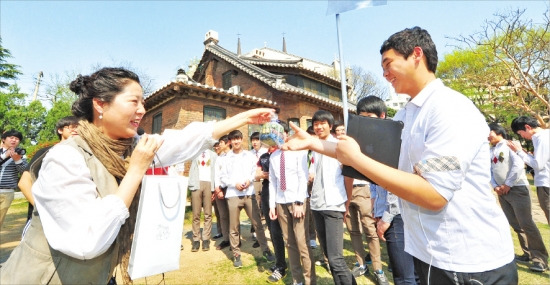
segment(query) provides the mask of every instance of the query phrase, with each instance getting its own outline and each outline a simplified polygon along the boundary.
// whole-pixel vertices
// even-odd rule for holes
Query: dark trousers
[[[282,230],[280,224],[278,220],[271,220],[269,217],[269,189],[265,187],[262,191],[261,200],[261,209],[267,225],[272,243],[276,260],[276,266],[281,269],[286,270],[287,266],[285,259],[285,248]]]
[[[404,250],[405,246],[404,239],[404,224],[401,215],[396,215],[393,220],[390,226],[384,234],[386,240],[387,250],[392,269],[392,273],[395,285],[416,284],[419,282],[418,277],[415,273],[413,257]]]
[[[493,284],[518,284],[518,278],[517,267],[514,260],[508,264],[498,268],[489,271],[473,273],[463,273],[444,270],[430,265],[414,257],[415,268],[420,277],[421,284],[456,284],[473,285],[486,284],[484,285]]]
[[[549,216],[550,212],[550,187],[538,186],[537,188],[536,186],[537,195],[540,207],[541,207],[544,213],[548,223],[550,224],[550,220]]]
[[[543,239],[538,228],[532,218],[531,205],[532,204],[529,191],[528,186],[513,186],[507,194],[497,196],[502,209],[511,227],[517,234],[520,246],[525,254],[529,255],[532,261],[541,263],[547,265],[548,253],[544,244]]]
[[[344,232],[343,227],[343,222],[344,212],[332,211],[320,211],[312,210],[316,226],[319,241],[324,253],[328,258],[329,264],[333,279],[335,285],[341,285],[357,284],[356,281],[347,265],[343,256],[343,236]]]

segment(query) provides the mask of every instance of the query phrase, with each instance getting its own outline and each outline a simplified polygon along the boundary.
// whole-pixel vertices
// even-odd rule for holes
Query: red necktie
[[[285,160],[284,151],[281,151],[280,160],[280,176],[281,190],[284,191],[286,190],[286,186],[285,167]]]

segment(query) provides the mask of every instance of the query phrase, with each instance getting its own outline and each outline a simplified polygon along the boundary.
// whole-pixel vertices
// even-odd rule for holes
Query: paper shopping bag
[[[188,178],[183,176],[155,175],[145,175],[143,179],[132,247],[129,262],[128,273],[132,279],[140,278],[179,269],[181,244],[187,191]]]

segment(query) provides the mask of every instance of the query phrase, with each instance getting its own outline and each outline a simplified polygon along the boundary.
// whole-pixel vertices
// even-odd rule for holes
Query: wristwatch
[[[304,205],[303,204],[303,202],[301,201],[295,201],[294,204],[300,206]]]

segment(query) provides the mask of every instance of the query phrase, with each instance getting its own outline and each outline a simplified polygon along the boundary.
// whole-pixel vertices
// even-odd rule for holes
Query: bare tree
[[[352,88],[350,97],[350,101],[354,103],[358,101],[362,98],[368,96],[376,96],[383,99],[387,98],[389,94],[388,88],[380,83],[372,73],[364,70],[358,66],[353,66],[350,72],[346,75],[348,83]]]
[[[492,105],[493,109],[504,108],[512,112],[527,114],[535,117],[542,126],[548,127],[550,105],[549,101],[550,79],[549,63],[550,59],[550,29],[549,10],[547,9],[543,14],[543,23],[533,23],[532,19],[524,20],[523,15],[526,10],[516,10],[505,13],[497,13],[494,20],[487,20],[482,27],[482,31],[468,36],[460,36],[456,38],[451,38],[466,46],[462,51],[470,53],[470,58],[462,62],[463,66],[454,68],[448,67],[446,79],[463,81],[459,84],[465,89],[474,90],[477,96],[478,104]]]

